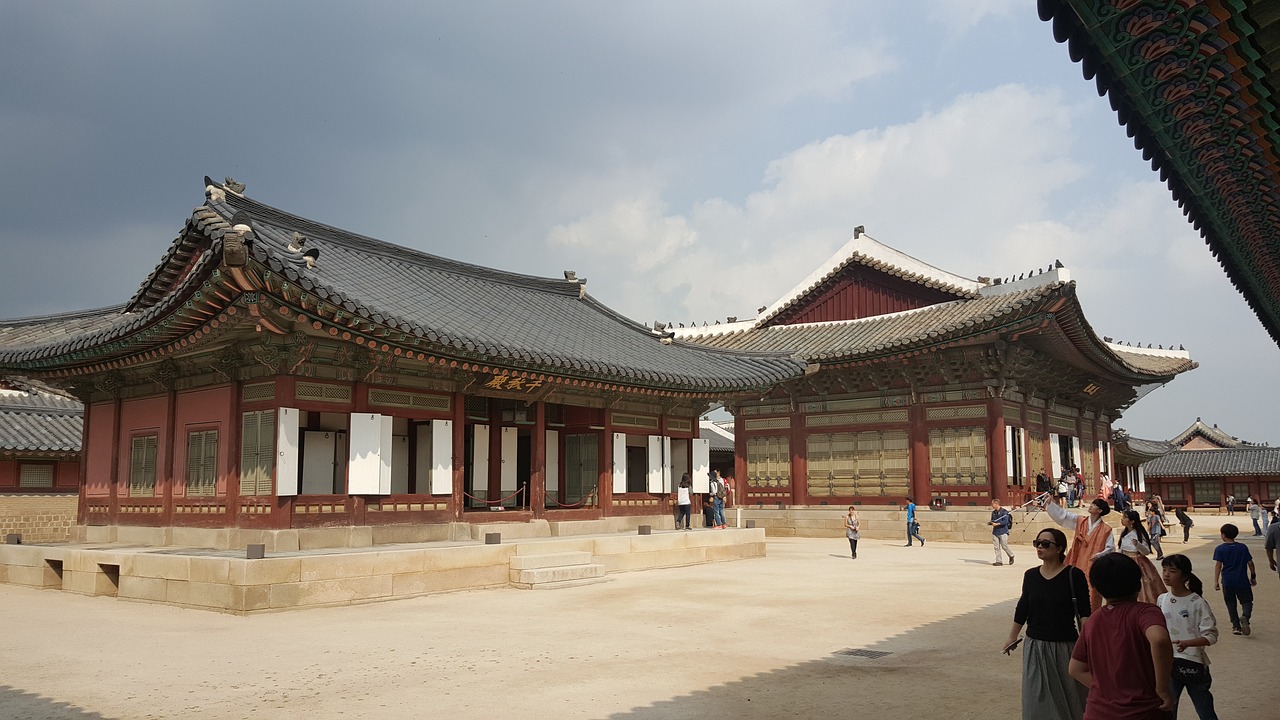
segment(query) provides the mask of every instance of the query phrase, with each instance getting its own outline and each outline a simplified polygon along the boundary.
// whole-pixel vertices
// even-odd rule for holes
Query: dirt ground
[[[1015,532],[1016,566],[993,567],[990,545],[931,542],[923,548],[865,539],[852,561],[845,539],[771,539],[767,558],[610,576],[606,583],[549,591],[491,590],[455,593],[376,604],[242,617],[0,585],[0,718],[483,718],[940,718],[1018,718],[1021,658],[1001,655],[1023,571],[1035,562],[1028,540]],[[1260,574],[1252,637],[1231,636],[1220,594],[1206,590],[1226,635],[1210,650],[1219,715],[1239,720],[1273,720],[1278,717],[1274,681],[1280,641],[1280,578],[1268,571],[1260,540],[1247,538]],[[1198,522],[1191,544],[1170,543],[1166,551],[1186,551],[1211,589],[1213,526]],[[876,659],[838,654],[859,649],[888,653]],[[1188,700],[1180,716],[1195,717]]]

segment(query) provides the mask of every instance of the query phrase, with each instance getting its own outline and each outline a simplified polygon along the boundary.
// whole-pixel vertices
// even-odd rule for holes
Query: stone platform
[[[648,536],[631,532],[576,534],[573,528],[536,527],[527,523],[510,526],[479,525],[452,529],[462,539],[305,549],[316,540],[301,530],[296,547],[287,548],[293,535],[277,536],[263,559],[247,559],[245,547],[229,548],[130,544],[126,542],[35,545],[0,545],[0,582],[240,614],[373,602],[442,592],[493,587],[546,588],[604,581],[609,574],[765,556],[765,532],[761,529],[739,529],[683,531],[654,529]],[[503,532],[499,544],[486,544],[484,534]],[[369,528],[339,528],[345,538]]]

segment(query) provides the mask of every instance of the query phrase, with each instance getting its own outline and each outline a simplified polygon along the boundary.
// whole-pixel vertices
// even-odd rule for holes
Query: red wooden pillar
[[[112,438],[112,445],[109,490],[109,525],[116,525],[118,521],[119,507],[119,471],[122,412],[122,399],[118,397],[114,400]]]
[[[748,489],[750,485],[750,479],[748,474],[747,453],[747,443],[745,435],[745,418],[739,414],[734,415],[734,454],[735,476],[738,480],[739,501],[745,506],[748,501]],[[695,425],[696,437],[700,437],[700,424]]]
[[[161,490],[162,510],[162,525],[173,526],[175,486],[184,479],[186,475],[185,468],[177,468],[175,449],[177,445],[176,406],[177,389],[169,391],[167,395],[165,424],[167,437],[166,464],[170,467]]]
[[[502,456],[501,410],[497,401],[490,399],[488,403],[489,431],[489,459],[487,485],[487,500],[491,503],[502,498],[501,481],[502,464],[508,460]],[[518,495],[516,501],[518,507],[521,499]],[[515,462],[515,458],[511,458],[510,462]]]
[[[601,410],[605,418],[601,444],[598,456],[598,499],[602,517],[608,517],[613,515],[613,431],[610,414],[607,410]],[[625,457],[621,460],[625,463]]]
[[[535,421],[532,441],[530,489],[529,500],[534,519],[542,518],[545,514],[545,500],[547,479],[546,466],[546,426],[545,403],[538,400],[535,404]]]
[[[931,498],[929,490],[930,471],[928,437],[928,430],[925,422],[926,410],[922,401],[918,401],[909,408],[910,416],[910,434],[911,452],[910,463],[911,493],[918,505],[928,504]]]
[[[998,398],[992,398],[987,402],[988,466],[988,474],[992,498],[1000,499],[1003,504],[1009,505],[1008,489],[1009,483],[1007,457],[1008,452],[1006,427],[1003,415],[1003,401]]]
[[[803,411],[798,410],[790,414],[789,442],[791,459],[791,472],[790,505],[804,505],[809,504],[807,469],[807,431],[804,425],[804,415]]]
[[[466,463],[469,459],[465,457],[465,442],[466,424],[465,395],[460,392],[455,392],[452,397],[452,476],[451,493],[449,502],[451,514],[455,522],[462,522],[465,505],[464,495]]]

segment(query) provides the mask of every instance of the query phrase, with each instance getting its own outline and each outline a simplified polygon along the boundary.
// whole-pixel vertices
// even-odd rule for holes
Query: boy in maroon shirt
[[[1141,571],[1133,559],[1120,553],[1110,553],[1095,560],[1089,573],[1091,585],[1106,599],[1106,604],[1091,616],[1082,631],[1072,654],[1068,670],[1071,676],[1090,689],[1083,720],[1164,720],[1172,717],[1173,698],[1169,690],[1173,652],[1163,613],[1157,605],[1136,602],[1142,579]]]

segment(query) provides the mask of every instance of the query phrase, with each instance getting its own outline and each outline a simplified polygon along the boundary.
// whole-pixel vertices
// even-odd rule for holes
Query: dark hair
[[[1089,580],[1094,589],[1107,600],[1118,600],[1134,598],[1141,590],[1142,575],[1138,564],[1130,557],[1118,552],[1112,552],[1104,555],[1093,562],[1089,572]]]
[[[1187,586],[1190,591],[1199,595],[1203,595],[1203,583],[1192,571],[1192,564],[1188,557],[1182,554],[1171,554],[1165,556],[1162,561],[1162,567],[1175,569],[1185,577]]]
[[[682,487],[691,487],[691,482],[689,473],[683,473],[681,479],[679,486]]]
[[[1226,524],[1221,527],[1221,535],[1226,538],[1231,539],[1235,539],[1239,533],[1239,529],[1233,524]]]
[[[1067,540],[1063,531],[1057,528],[1049,527],[1051,528],[1045,528],[1039,531],[1036,536],[1038,540],[1040,535],[1046,534],[1050,534],[1054,542],[1059,548],[1059,561],[1065,560],[1067,545]]]
[[[1099,516],[1105,516],[1111,512],[1111,507],[1105,499],[1097,498],[1092,501],[1092,504],[1097,505],[1100,510]]]
[[[914,498],[911,496],[906,496],[906,501],[907,499],[908,503],[914,503]]]
[[[1131,510],[1123,511],[1122,515],[1130,521],[1132,528],[1127,528],[1122,531],[1120,535],[1121,541],[1132,530],[1137,536],[1139,541],[1150,547],[1151,543],[1151,539],[1147,530],[1139,514],[1135,511]]]

